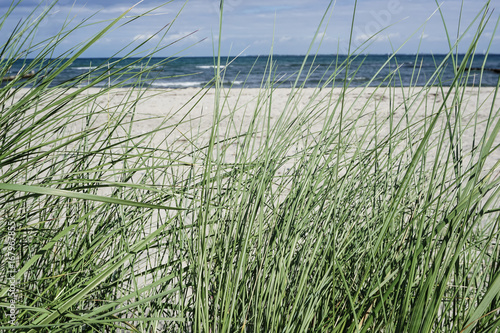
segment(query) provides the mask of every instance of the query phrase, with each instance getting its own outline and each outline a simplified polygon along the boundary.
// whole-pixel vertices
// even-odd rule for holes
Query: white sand
[[[349,120],[360,118],[354,127],[358,138],[366,133],[368,141],[375,136],[373,125],[377,122],[379,140],[387,136],[390,129],[389,119],[392,115],[393,126],[401,122],[400,129],[413,125],[423,125],[423,120],[428,116],[427,123],[442,108],[438,129],[444,124],[447,112],[454,118],[457,103],[461,103],[461,125],[460,129],[464,155],[478,145],[477,139],[485,132],[488,117],[495,125],[499,120],[500,95],[493,104],[494,88],[467,88],[466,92],[453,90],[443,105],[444,96],[450,89],[445,87],[442,91],[432,87],[425,91],[420,88],[398,88],[394,89],[356,88],[349,89],[344,98],[342,109],[341,89],[327,90],[305,89],[293,96],[288,88],[273,90],[271,98],[269,92],[252,89],[225,91],[221,99],[221,118],[218,138],[223,138],[247,133],[256,109],[260,110],[261,116],[257,117],[260,122],[256,127],[254,136],[260,144],[260,138],[266,135],[266,130],[263,126],[269,111],[271,128],[280,127],[284,134],[287,129],[298,125],[305,138],[296,140],[294,148],[300,150],[322,131],[325,117],[332,114],[337,123],[343,108],[344,127],[348,127]],[[170,146],[181,146],[192,140],[199,147],[208,142],[211,128],[214,122],[215,90],[182,89],[170,91],[164,90],[148,90],[135,110],[133,134],[139,134],[154,130],[161,124],[171,127],[158,133],[150,144],[158,148],[166,143]],[[111,106],[117,105],[126,94],[127,90],[114,90],[111,94],[103,96],[100,101],[101,105]],[[226,160],[231,161],[241,140],[233,140],[226,143]],[[500,160],[500,149],[496,149],[487,162],[486,167],[492,167],[496,161]],[[296,120],[303,119],[305,113],[312,114],[311,119],[299,126]],[[489,117],[493,107],[494,117]],[[500,139],[496,138],[496,144],[500,144]],[[272,97],[271,108],[268,104]]]
[[[460,112],[461,124],[459,129],[463,155],[468,155],[479,143],[479,139],[485,132],[488,119],[495,125],[500,119],[500,95],[493,104],[494,88],[469,88],[457,91],[444,88],[416,88],[350,88],[344,96],[341,89],[305,89],[293,92],[289,89],[277,89],[271,92],[257,89],[224,90],[220,100],[219,140],[233,138],[219,145],[219,153],[224,152],[224,160],[233,163],[244,140],[241,136],[251,132],[256,151],[272,128],[271,145],[279,139],[289,143],[290,154],[312,145],[322,131],[338,133],[340,129],[339,117],[342,113],[342,139],[347,138],[343,144],[355,146],[362,139],[365,147],[373,146],[375,136],[380,143],[390,132],[390,128],[399,124],[399,131],[411,127],[412,131],[419,126],[430,123],[434,115],[441,111],[436,129],[442,128],[448,112],[454,122],[457,103],[461,103]],[[143,142],[138,138],[133,140],[143,146],[180,151],[183,162],[199,164],[200,160],[186,160],[186,154],[201,149],[209,142],[210,132],[214,123],[215,90],[190,89],[175,90],[148,90],[143,92],[124,89],[115,89],[98,98],[97,106],[82,108],[81,114],[93,113],[92,127],[99,127],[111,122],[126,109],[125,121],[132,122],[122,127],[121,134],[136,136],[163,128]],[[485,169],[490,170],[500,158],[500,149],[496,148],[486,162]],[[70,134],[80,132],[85,127],[83,119],[79,122],[71,123],[65,131]],[[122,106],[127,98],[133,99],[140,93],[140,102],[135,106]],[[324,127],[325,119],[330,116],[334,119],[328,128]],[[251,125],[257,110],[259,114],[253,127]],[[431,149],[427,157],[431,160],[434,156]],[[500,138],[495,138],[495,145],[500,145]],[[99,89],[93,88],[88,91],[94,94]],[[415,134],[421,138],[423,130]],[[404,150],[408,140],[399,149]],[[449,91],[447,102],[443,102]]]

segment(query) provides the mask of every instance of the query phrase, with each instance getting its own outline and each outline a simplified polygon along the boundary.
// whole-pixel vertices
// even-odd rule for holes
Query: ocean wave
[[[129,66],[128,68],[133,69],[150,70],[155,69],[157,70],[161,68],[158,66],[150,66],[152,65],[148,66],[134,65],[133,66]]]
[[[71,67],[72,69],[79,70],[93,70],[97,68],[97,66],[80,66],[78,67]]]
[[[196,68],[203,69],[214,69],[217,67],[214,65],[199,65],[197,66],[196,67]],[[225,69],[226,67],[225,65],[221,65],[220,68],[221,69]]]
[[[150,85],[153,87],[164,88],[179,88],[198,87],[202,86],[206,83],[202,82],[194,81],[189,81],[187,82],[154,82]]]
[[[408,62],[403,62],[402,65],[404,67],[414,67],[414,62],[410,61]]]
[[[367,77],[359,76],[357,77],[353,77],[355,78],[349,77],[348,76],[348,81],[368,81],[372,78]]]

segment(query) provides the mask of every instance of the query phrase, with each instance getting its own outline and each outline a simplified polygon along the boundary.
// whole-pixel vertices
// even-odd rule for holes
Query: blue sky
[[[222,49],[223,55],[265,55],[270,53],[272,46],[274,54],[305,54],[312,40],[319,23],[328,6],[328,0],[246,0],[226,0],[223,18]],[[213,44],[217,41],[219,14],[219,0],[207,0],[171,1],[143,0],[127,16],[139,14],[163,5],[145,16],[108,34],[83,55],[90,57],[109,56],[131,42],[139,43],[152,36],[168,23],[172,23],[164,35],[160,34],[150,40],[149,47],[171,45],[157,55],[168,56],[178,53],[184,56],[213,56]],[[435,0],[358,0],[352,42],[355,48],[373,36],[365,53],[378,54],[388,53],[404,44],[400,52],[407,53],[446,53],[449,49],[445,31]],[[60,0],[37,31],[36,40],[40,41],[58,32],[69,19],[73,25],[95,14],[88,22],[93,25],[75,31],[70,38],[64,41],[60,48],[67,48],[85,40],[103,26],[102,21],[118,16],[138,1],[98,0]],[[354,0],[337,0],[326,18],[325,25],[321,30],[322,44],[314,44],[314,52],[330,54],[347,52],[350,30],[354,7]],[[451,39],[456,40],[457,32],[464,32],[486,1],[482,0],[465,0],[462,7],[462,0],[439,1]],[[0,32],[0,40],[2,44],[19,20],[27,17],[38,5],[37,14],[47,7],[52,1],[38,0],[25,0],[10,14]],[[479,52],[485,51],[492,39],[491,53],[500,53],[500,32],[492,36],[500,11],[500,0],[492,0],[490,6],[495,9],[478,47]],[[477,29],[473,28],[463,36],[459,49],[465,51]],[[1,0],[0,5],[0,16],[5,13],[11,0]]]

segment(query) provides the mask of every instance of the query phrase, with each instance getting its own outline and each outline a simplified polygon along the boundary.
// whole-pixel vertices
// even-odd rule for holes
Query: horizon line
[[[345,54],[335,54],[333,53],[329,54],[326,53],[322,54],[316,54],[312,55],[300,54],[272,54],[250,55],[221,55],[220,58],[232,58],[255,57],[267,57],[272,56],[283,57],[285,56],[300,57],[333,56],[335,57],[340,56],[344,57],[351,56],[351,57],[358,56],[398,56],[396,55],[405,56],[447,56],[449,53],[376,53]],[[125,59],[154,58],[215,58],[219,56],[202,55],[178,56],[172,55],[174,56],[148,56],[126,57]],[[85,56],[79,57],[76,59],[113,59],[124,58],[119,56]],[[500,56],[500,53],[476,53],[475,56]],[[466,53],[458,53],[454,56],[461,56],[466,55]],[[37,58],[25,58],[25,60],[33,60]],[[57,59],[60,57],[55,57],[53,58],[44,58],[47,59]],[[59,58],[62,59],[70,59],[69,58]]]

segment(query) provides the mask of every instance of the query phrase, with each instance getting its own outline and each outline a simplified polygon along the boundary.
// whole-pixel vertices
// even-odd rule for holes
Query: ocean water
[[[453,64],[450,58],[437,77],[436,68],[445,60],[445,55],[399,55],[388,62],[389,55],[361,55],[351,60],[347,74],[344,67],[346,56],[328,55],[319,55],[315,57],[308,57],[301,75],[297,77],[304,60],[304,56],[287,56],[281,55],[272,57],[272,71],[270,71],[269,57],[244,56],[235,58],[223,58],[221,68],[224,85],[236,88],[253,88],[260,87],[269,78],[277,88],[288,88],[296,82],[306,87],[329,86],[341,86],[345,83],[351,87],[387,85],[422,86],[430,83],[435,84],[450,85],[454,77]],[[139,83],[144,86],[169,89],[194,87],[199,88],[212,84],[215,72],[214,57],[185,57],[174,59],[163,58],[137,59],[79,58],[55,77],[52,85],[64,84],[80,86],[87,84],[93,78],[99,77],[103,79],[96,86],[104,86],[117,83],[125,87]],[[500,75],[494,71],[486,70],[481,77],[481,71],[471,69],[462,79],[469,85],[496,86]],[[481,67],[484,62],[487,69],[500,69],[500,55],[490,55],[486,57],[482,55],[475,55],[473,63],[466,66],[473,68]],[[48,76],[59,67],[48,60],[43,66],[34,69]],[[14,75],[22,68],[28,64],[30,60],[17,60],[6,75]],[[107,79],[107,73],[119,72]],[[458,62],[464,57],[459,56]]]

